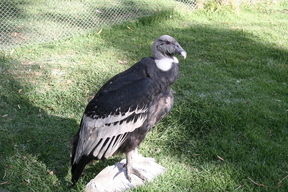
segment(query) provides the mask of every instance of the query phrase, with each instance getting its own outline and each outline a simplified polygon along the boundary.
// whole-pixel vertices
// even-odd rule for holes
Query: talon
[[[131,176],[129,175],[133,174],[137,176],[144,181],[147,181],[147,178],[136,169],[132,167],[127,168],[129,167],[126,165],[126,175],[127,179],[131,182]]]
[[[126,175],[128,181],[131,183],[131,181],[132,181],[130,176]]]

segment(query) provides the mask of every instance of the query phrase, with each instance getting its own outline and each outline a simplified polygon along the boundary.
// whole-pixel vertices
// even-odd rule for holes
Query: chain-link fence
[[[0,3],[0,49],[5,49],[21,45],[45,42],[66,38],[76,34],[82,34],[88,32],[93,29],[95,30],[99,29],[104,25],[111,25],[125,21],[134,18],[151,15],[164,9],[174,7],[180,4],[186,4],[193,8],[196,6],[196,0],[126,0],[48,0],[7,0]]]
[[[210,1],[214,1],[221,4],[227,2],[236,1],[240,3],[247,0],[8,0],[0,2],[0,50],[33,43],[39,43],[62,39],[69,37],[73,35],[86,33],[92,30],[98,30],[104,25],[111,25],[135,18],[154,14],[167,9],[174,9],[185,6],[184,8],[193,9]],[[268,0],[248,0],[250,1],[266,1]]]

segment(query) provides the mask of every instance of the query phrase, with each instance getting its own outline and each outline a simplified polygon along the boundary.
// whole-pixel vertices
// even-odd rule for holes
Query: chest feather
[[[156,65],[159,69],[163,71],[167,71],[170,70],[173,64],[173,63],[177,63],[179,62],[177,58],[175,57],[174,56],[172,60],[172,58],[168,58],[156,59],[155,61]]]

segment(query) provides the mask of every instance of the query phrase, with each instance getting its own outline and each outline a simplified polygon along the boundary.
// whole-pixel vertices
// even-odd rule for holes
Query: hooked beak
[[[184,57],[184,59],[186,59],[187,54],[185,50],[184,50],[180,52],[180,55]]]
[[[179,43],[176,48],[177,53],[182,56],[185,58],[183,59],[186,59],[187,53],[180,45]]]

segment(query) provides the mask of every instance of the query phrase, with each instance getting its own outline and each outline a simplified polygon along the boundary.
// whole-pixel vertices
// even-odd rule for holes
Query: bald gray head
[[[173,55],[178,54],[186,58],[186,52],[174,38],[168,35],[163,35],[158,38],[158,40],[157,38],[153,44],[152,49],[153,54],[155,59],[172,58],[173,58]]]

